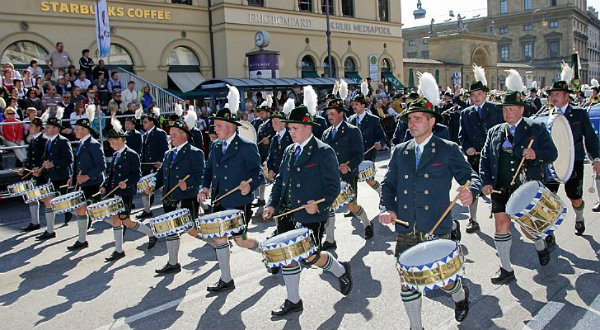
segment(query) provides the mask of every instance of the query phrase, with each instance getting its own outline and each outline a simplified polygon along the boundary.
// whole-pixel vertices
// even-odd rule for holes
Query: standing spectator
[[[27,96],[25,100],[25,107],[28,108],[33,107],[37,109],[39,116],[43,112],[44,108],[44,106],[42,102],[38,96],[38,92],[36,87],[33,87],[28,90]]]
[[[50,108],[53,111],[55,111],[56,107],[62,100],[60,95],[58,94],[55,86],[50,86],[47,93],[42,98],[42,102],[44,105],[44,109]]]
[[[104,72],[100,71],[102,72],[99,72],[98,78],[94,80],[92,84],[97,88],[98,93],[98,97],[102,105],[107,104],[107,103],[109,99],[108,85]]]
[[[102,59],[100,59],[97,66],[95,67],[94,68],[92,72],[93,78],[94,80],[98,79],[100,73],[103,72],[104,74],[105,79],[109,79],[109,72],[107,68],[105,66],[105,61]]]
[[[78,79],[73,82],[74,86],[80,87],[81,90],[87,90],[91,84],[90,79],[89,81],[86,77],[86,72],[82,70],[80,70],[78,74]]]
[[[119,80],[118,72],[114,71],[111,75],[111,78],[108,83],[108,89],[109,93],[121,92],[125,87],[123,83]]]
[[[23,86],[25,89],[29,89],[31,87],[35,85],[35,79],[33,79],[30,71],[28,70],[24,70],[23,73],[22,77],[23,79]]]
[[[89,49],[84,49],[82,52],[82,56],[79,60],[80,70],[84,71],[85,73],[86,78],[90,81],[95,80],[93,79],[93,75],[92,73],[94,65],[94,61],[89,56]]]
[[[54,76],[58,77],[58,69],[64,69],[66,70],[68,66],[73,64],[74,60],[64,49],[64,43],[60,41],[56,43],[56,49],[51,52],[46,58],[46,63],[52,71]]]
[[[43,76],[44,74],[43,69],[38,65],[38,61],[37,59],[33,59],[30,61],[30,65],[27,69],[31,74],[32,77]]]
[[[15,124],[11,125],[2,125],[2,139],[5,145],[11,147],[24,145],[23,136],[23,124]],[[16,118],[16,110],[11,107],[7,107],[4,111],[4,118],[3,122],[20,122]],[[14,154],[20,162],[23,162],[26,156],[26,149],[23,148],[13,149]]]
[[[121,92],[123,105],[125,106],[125,109],[128,109],[130,104],[136,102],[138,99],[138,93],[135,89],[135,84],[133,81],[129,81],[127,85],[127,89],[126,89]]]
[[[82,102],[85,98],[85,96],[81,94],[81,90],[79,87],[75,86],[74,86],[72,90],[72,96],[71,101],[75,103],[80,102]]]
[[[150,107],[154,102],[154,100],[151,94],[150,95],[151,90],[149,85],[147,85],[142,88],[142,95],[140,96],[140,100],[145,113],[146,112],[147,112]]]

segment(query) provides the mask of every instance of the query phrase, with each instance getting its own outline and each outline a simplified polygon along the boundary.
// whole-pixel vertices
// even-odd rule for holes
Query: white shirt
[[[366,110],[361,114],[357,115],[357,125],[361,123],[364,118],[366,114]]]
[[[521,117],[518,122],[513,125],[511,125],[507,123],[509,126],[509,130],[510,128],[510,126],[515,126],[515,132],[516,134],[516,129],[520,123],[523,119],[523,117]]]
[[[48,142],[48,143],[52,143],[56,138],[58,135],[57,133],[56,135],[52,136],[53,137],[47,136]]]
[[[568,106],[569,106],[568,102],[567,104],[560,108],[557,108],[557,111],[562,114],[563,114],[563,116],[566,111]]]
[[[230,145],[233,139],[236,137],[237,133],[234,133],[231,137],[224,141],[222,145],[222,151],[225,152]]]
[[[33,136],[32,138],[33,140],[38,138],[42,133],[43,132],[40,132],[34,135]]]
[[[81,139],[80,140],[80,144],[82,144],[86,142],[91,136],[92,135],[88,134]]]
[[[284,128],[277,132],[276,135],[278,137],[278,141],[282,141],[280,140],[284,137],[286,130],[285,126]]]
[[[431,139],[433,135],[433,133],[429,133],[431,134],[422,142],[423,143],[417,144],[416,139],[413,138],[415,141],[416,146],[419,148],[421,153],[423,153],[424,149],[424,148]]]
[[[295,153],[296,148],[299,146],[300,146],[300,154],[301,154],[304,148],[313,137],[313,134],[311,134],[309,138],[308,138],[300,144],[296,143],[295,143],[293,148]]]
[[[122,104],[125,104],[126,107],[129,103],[131,103],[138,98],[138,94],[137,91],[134,90],[132,91],[128,88],[121,92],[122,100]]]
[[[82,80],[78,79],[73,82],[73,84],[76,86],[81,88],[82,89],[88,89],[88,88],[91,83],[88,79],[86,79]]]

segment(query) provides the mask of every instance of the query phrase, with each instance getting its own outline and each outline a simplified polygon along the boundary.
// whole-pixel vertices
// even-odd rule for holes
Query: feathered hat
[[[600,85],[597,79],[591,79],[591,89],[597,91],[595,92],[600,92]]]
[[[108,139],[113,139],[122,138],[126,137],[126,133],[123,131],[121,122],[115,117],[114,113],[111,117],[111,124],[112,128],[108,133]]]
[[[522,92],[527,89],[526,88],[520,75],[517,70],[512,69],[504,71],[508,73],[508,74],[505,80],[505,86],[507,90],[502,99],[501,106],[525,106],[526,104],[523,98]]]
[[[278,118],[282,120],[288,119],[287,118],[291,112],[295,107],[295,100],[291,98],[288,98],[284,104],[282,108],[282,111],[275,111],[271,113],[270,118]]]
[[[303,87],[304,93],[304,97],[303,104],[293,109],[290,113],[287,119],[283,120],[284,122],[316,126],[321,126],[313,120],[316,113],[318,102],[318,98],[316,93],[312,86],[308,85]]]
[[[161,112],[160,108],[154,106],[150,111],[142,116],[142,119],[146,118],[149,120],[153,121],[155,125],[159,125],[159,120]]]
[[[409,103],[407,107],[408,109],[402,113],[400,119],[406,122],[410,113],[423,112],[431,114],[436,118],[436,122],[442,122],[443,118],[441,114],[435,111],[434,108],[440,101],[437,83],[434,76],[430,73],[426,72],[427,73],[418,73],[419,80],[418,91],[420,97]]]
[[[235,124],[237,126],[241,126],[241,124],[237,122],[237,112],[239,108],[240,96],[238,89],[235,86],[227,85],[229,92],[227,96],[228,102],[225,107],[217,111],[217,113],[212,117],[213,121],[218,120],[224,121]]]
[[[562,68],[560,76],[561,76],[561,80],[554,83],[553,84],[552,88],[548,90],[548,94],[554,91],[562,91],[570,93],[573,93],[573,90],[570,89],[569,84],[571,81],[573,77],[573,70],[568,64],[563,61],[561,65]]]
[[[264,101],[262,102],[258,108],[261,111],[265,111],[270,112],[272,108],[273,100],[272,96],[271,94],[267,94]]]
[[[186,114],[183,119],[187,126],[191,129],[195,127],[196,127],[197,119],[197,114],[194,106],[190,106],[188,109]]]
[[[480,90],[487,93],[490,90],[487,86],[487,80],[485,74],[485,69],[482,67],[475,64],[473,66],[473,70],[475,82],[470,85],[469,93],[470,92],[472,92]]]
[[[77,120],[75,124],[77,126],[79,126],[87,129],[91,131],[93,130],[91,125],[95,117],[96,111],[96,106],[92,104],[88,104],[85,111],[87,116],[87,118],[82,118]]]
[[[360,86],[360,92],[356,94],[352,100],[353,101],[361,103],[367,106],[368,102],[368,101],[367,97],[369,92],[369,87],[368,83],[366,79],[363,79]]]

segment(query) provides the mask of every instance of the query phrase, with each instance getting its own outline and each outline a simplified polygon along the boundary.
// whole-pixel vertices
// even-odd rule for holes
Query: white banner
[[[95,13],[96,11],[95,20],[96,24],[97,44],[99,58],[105,58],[109,54],[110,50],[110,32],[109,17],[106,0],[97,0],[95,6]]]

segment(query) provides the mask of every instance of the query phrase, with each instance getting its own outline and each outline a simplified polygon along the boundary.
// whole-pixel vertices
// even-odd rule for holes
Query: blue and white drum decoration
[[[125,208],[122,198],[119,196],[115,196],[115,197],[89,205],[87,211],[92,221],[97,221],[102,220],[105,218],[111,217],[118,214],[124,212]]]
[[[567,209],[565,205],[561,199],[547,188],[540,181],[530,181],[520,186],[510,197],[506,205],[506,213],[519,224],[531,237],[540,238],[544,237],[554,232],[564,219],[566,215]]]
[[[402,284],[419,291],[429,291],[438,289],[446,286],[456,281],[464,275],[464,256],[457,242],[445,239],[439,239],[420,243],[406,250],[399,256],[397,266],[401,278]]]
[[[209,238],[214,238],[227,237],[241,232],[245,229],[244,218],[244,211],[232,209],[230,210],[225,210],[210,214],[199,216],[196,220],[196,226],[198,231],[202,238],[206,239]]]
[[[55,196],[54,189],[52,183],[46,183],[48,184],[41,185],[30,189],[24,192],[23,196],[25,203],[29,204],[49,197]]]
[[[574,142],[572,133],[569,122],[564,115],[556,113],[551,115],[542,115],[532,118],[536,121],[544,123],[546,126],[558,151],[558,157],[554,162],[547,167],[550,178],[562,183],[566,183],[569,179],[573,170],[575,155]]]
[[[349,203],[354,199],[356,195],[351,186],[346,182],[342,181],[340,184],[340,193],[334,201],[331,206],[331,209],[335,212],[339,210],[343,207]]]
[[[369,180],[374,180],[376,171],[375,163],[371,161],[365,160],[360,163],[358,168],[359,172],[358,177],[358,182],[363,182]]]
[[[15,197],[22,196],[26,191],[31,189],[35,187],[35,183],[36,183],[34,179],[30,179],[30,180],[20,182],[12,184],[7,186],[7,189],[9,193],[9,197]]]
[[[155,185],[156,179],[155,174],[156,173],[152,173],[141,178],[140,179],[137,184],[137,191],[138,193],[142,193],[147,189],[145,188],[154,187]]]
[[[193,226],[193,222],[189,214],[189,210],[184,208],[173,211],[154,218],[150,220],[150,226],[156,238],[160,238],[182,233],[192,228]]]
[[[75,191],[70,193],[53,198],[50,203],[55,214],[61,214],[71,212],[87,204],[84,195],[82,191]]]
[[[265,264],[269,267],[281,267],[289,265],[295,262],[302,261],[317,252],[317,247],[314,242],[312,230],[302,227],[275,236],[261,243],[261,249]]]

